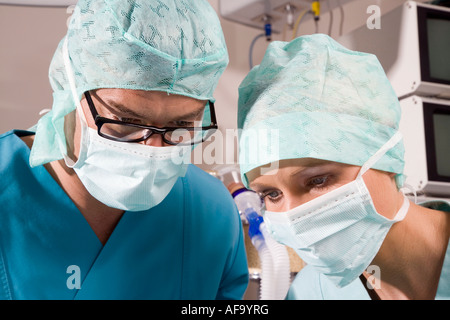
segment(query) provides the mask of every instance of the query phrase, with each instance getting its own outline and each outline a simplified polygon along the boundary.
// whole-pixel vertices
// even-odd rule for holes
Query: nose
[[[155,133],[153,133],[149,138],[141,142],[143,144],[150,146],[158,147],[162,147],[166,145],[162,138],[162,135]]]
[[[293,209],[310,201],[315,198],[307,195],[297,195],[299,194],[296,195],[288,196],[284,204],[283,212],[284,211],[288,211]]]

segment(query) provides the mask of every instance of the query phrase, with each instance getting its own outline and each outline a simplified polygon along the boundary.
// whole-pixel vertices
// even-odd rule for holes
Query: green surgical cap
[[[186,96],[201,100],[214,100],[213,93],[220,77],[228,63],[228,54],[220,22],[214,9],[205,0],[98,0],[92,1],[80,0],[75,8],[65,37],[60,43],[52,60],[49,71],[50,82],[53,90],[53,103],[52,110],[39,120],[29,163],[34,166],[61,159],[66,151],[66,143],[64,133],[64,116],[73,111],[76,107],[70,88],[63,57],[63,49],[66,38],[77,94],[80,100],[85,91],[103,88],[116,88],[159,91]]]
[[[313,158],[361,166],[397,132],[401,113],[398,99],[375,55],[348,50],[326,35],[315,34],[297,38],[290,42],[273,42],[269,45],[261,64],[252,69],[239,87],[238,122],[240,147],[239,160],[243,182],[248,185],[246,174],[252,169],[284,159]],[[402,186],[404,159],[404,142],[400,142],[376,163],[372,168],[390,172],[397,173],[397,185]]]

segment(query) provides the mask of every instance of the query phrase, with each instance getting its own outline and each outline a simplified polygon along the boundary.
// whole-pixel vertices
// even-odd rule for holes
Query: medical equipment
[[[404,132],[405,156],[405,168],[406,182],[418,191],[422,191],[427,195],[450,197],[450,100],[427,98],[414,95],[400,101],[402,112],[402,117],[400,123],[400,131]]]
[[[381,28],[371,30],[364,26],[338,39],[340,43],[352,49],[377,55],[400,101],[402,113],[399,129],[403,134],[405,146],[405,169],[406,183],[414,188],[419,195],[419,200],[426,200],[430,197],[450,197],[450,99],[450,63],[449,59],[450,45],[450,8],[407,1],[402,5],[381,17]]]
[[[330,17],[328,30],[328,34],[330,35],[333,22],[333,9],[339,7],[341,16],[340,31],[342,35],[342,25],[344,18],[344,11],[342,5],[349,1],[341,0],[327,0],[325,7],[320,5],[320,1],[290,0],[292,1],[280,0],[252,0],[246,1],[230,0],[219,1],[219,11],[222,17],[228,20],[263,30],[261,34],[256,35],[250,44],[249,51],[249,68],[253,69],[253,49],[257,40],[265,37],[267,41],[271,41],[272,33],[282,33],[282,41],[288,41],[297,37],[299,27],[300,23],[312,17],[315,23],[316,33],[318,32],[318,22],[322,12],[329,13]]]
[[[261,263],[261,277],[260,300],[280,300],[285,298],[290,285],[290,261],[287,249],[286,247],[276,242],[269,234],[262,216],[261,211],[262,202],[260,198],[256,193],[245,188],[241,183],[239,169],[234,166],[228,166],[220,165],[214,168],[217,176],[228,188],[234,199],[240,213],[243,222],[249,224],[248,235],[251,239],[252,243],[257,250]]]
[[[304,10],[310,10],[312,3],[315,3],[312,8],[316,13],[315,18],[319,14],[318,1],[296,0],[219,0],[219,12],[221,16],[228,20],[251,27],[262,30],[269,19],[274,33],[281,33],[286,24],[292,26],[299,16]],[[320,5],[320,14],[325,14],[332,11],[337,8],[342,8],[342,6],[353,0],[329,0],[320,2],[326,5]]]
[[[413,94],[427,96],[435,96],[443,98],[450,98],[450,63],[449,59],[450,45],[450,8],[419,3],[412,1],[407,1],[401,6],[382,16],[380,29],[370,29],[365,25],[339,38],[338,42],[351,49],[375,54],[379,59],[399,98]]]
[[[267,42],[268,41],[271,41],[272,29],[271,23],[267,22],[264,27],[264,33],[262,33],[256,36],[252,41],[250,45],[249,54],[249,62],[250,70],[253,66],[253,59],[252,57],[253,53],[253,49],[255,44],[259,38],[266,37]]]

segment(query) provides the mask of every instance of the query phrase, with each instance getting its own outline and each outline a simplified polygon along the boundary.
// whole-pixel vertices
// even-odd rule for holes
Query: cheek
[[[293,195],[290,198],[287,206],[290,208],[287,210],[290,210],[301,205],[305,204],[310,201],[328,193],[331,190],[318,191],[310,190],[309,192],[301,194]]]
[[[74,111],[64,117],[64,131],[66,140],[67,150],[67,154],[72,160],[76,161],[78,158],[80,146],[81,134],[81,130],[80,121],[76,111]]]
[[[74,138],[73,142],[74,146],[74,154],[76,161],[78,158],[80,149],[81,137],[81,126],[79,116],[78,118],[78,114],[75,118],[76,118],[74,132]]]
[[[380,214],[390,219],[393,218],[396,212],[396,208],[398,196],[399,193],[396,187],[395,182],[391,179],[389,175],[385,173],[374,172],[368,171],[363,177],[370,194],[376,210]]]
[[[82,110],[84,117],[85,120],[89,127],[96,129],[97,127],[94,120],[91,112],[87,103],[86,99],[82,99],[81,102]],[[78,111],[76,112],[77,116],[77,122],[80,121]]]
[[[265,201],[267,210],[277,212],[282,212],[290,210],[306,203],[312,200],[322,196],[333,190],[338,188],[347,183],[353,181],[353,173],[350,173],[348,179],[340,179],[339,181],[335,181],[331,182],[331,185],[323,188],[308,188],[304,186],[296,186],[292,185],[290,189],[282,190],[283,194],[282,198],[279,202],[275,203],[271,203],[270,201]]]
[[[268,200],[265,201],[265,206],[268,211],[279,212],[283,212],[288,211],[297,207],[317,197],[310,194],[302,194],[293,192],[288,190],[289,191],[284,191],[282,197],[279,201],[274,203]]]

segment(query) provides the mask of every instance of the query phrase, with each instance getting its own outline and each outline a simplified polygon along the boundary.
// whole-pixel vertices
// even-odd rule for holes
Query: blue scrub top
[[[305,266],[296,277],[290,288],[286,298],[288,300],[369,300],[371,299],[362,281],[358,278],[348,285],[342,288],[336,287],[325,275],[318,273],[312,266]],[[437,293],[435,299],[437,300],[450,299],[450,248],[447,244],[447,249],[439,281]],[[450,212],[450,202],[444,201],[429,201],[420,205],[437,210]]]
[[[240,218],[234,203],[223,183],[191,164],[185,176],[179,179],[163,202],[150,210],[139,212],[125,212],[104,247],[79,210],[42,165],[31,169],[28,162],[30,150],[19,137],[30,133],[22,131],[10,131],[0,136],[0,299],[241,299],[246,289],[248,281],[248,270]]]

